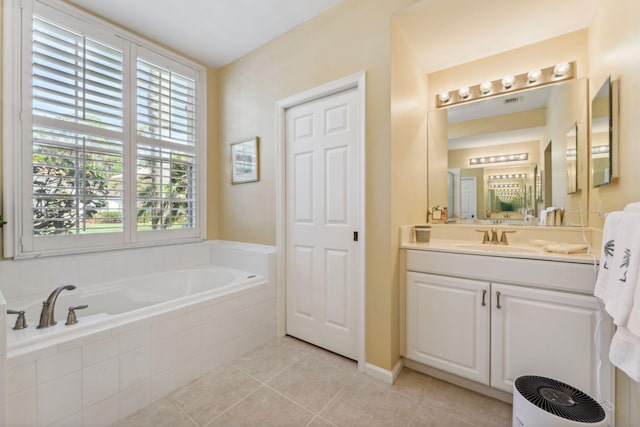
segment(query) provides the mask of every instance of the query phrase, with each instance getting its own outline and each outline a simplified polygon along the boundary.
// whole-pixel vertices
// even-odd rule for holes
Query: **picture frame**
[[[231,180],[232,184],[241,184],[259,181],[259,137],[256,136],[236,142],[231,144]]]

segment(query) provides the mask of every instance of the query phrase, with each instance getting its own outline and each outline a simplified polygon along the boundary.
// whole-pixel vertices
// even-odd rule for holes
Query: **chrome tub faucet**
[[[67,290],[73,290],[77,287],[73,285],[62,285],[55,289],[43,303],[43,307],[41,312],[39,324],[37,327],[38,329],[42,328],[46,328],[54,325],[57,323],[54,318],[55,304],[58,296],[62,291]]]

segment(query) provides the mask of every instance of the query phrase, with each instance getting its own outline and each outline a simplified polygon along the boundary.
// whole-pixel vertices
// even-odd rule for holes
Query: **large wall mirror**
[[[587,209],[587,193],[588,179],[586,168],[588,137],[585,133],[588,107],[587,79],[578,79],[452,106],[429,112],[428,122],[429,166],[428,200],[430,206],[447,206],[451,223],[504,223],[528,225],[538,225],[539,210],[552,207],[565,209],[563,225],[580,225],[580,212]]]

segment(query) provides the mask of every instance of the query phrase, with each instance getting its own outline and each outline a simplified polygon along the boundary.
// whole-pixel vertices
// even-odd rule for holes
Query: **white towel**
[[[640,212],[612,212],[607,216],[603,231],[603,245],[600,260],[600,266],[594,291],[594,295],[603,300],[606,310],[611,316],[615,324],[619,326],[626,326],[633,304],[640,266]]]
[[[632,379],[637,382],[640,381],[640,338],[624,327],[618,327],[612,339],[609,355],[610,362],[622,370]]]
[[[625,206],[624,211],[625,212],[640,212],[640,202],[633,202],[635,203],[630,203]]]

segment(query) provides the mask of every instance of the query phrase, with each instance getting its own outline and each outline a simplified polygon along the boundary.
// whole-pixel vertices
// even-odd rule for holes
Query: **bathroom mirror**
[[[579,190],[587,185],[588,178],[586,170],[588,138],[585,134],[588,107],[586,79],[578,79],[438,109],[428,113],[428,206],[453,206],[449,211],[450,222],[503,222],[517,224],[537,224],[537,220],[525,223],[525,218],[536,215],[546,207],[565,207],[569,214],[565,225],[580,225],[579,211],[587,209],[587,192]],[[568,194],[567,172],[571,161],[575,176],[572,192]],[[567,146],[567,130],[574,128],[572,147]],[[575,158],[568,159],[567,149],[575,150]]]
[[[567,184],[566,186],[567,194],[571,194],[576,192],[578,187],[577,178],[577,151],[578,147],[577,140],[577,123],[574,123],[567,132],[566,143],[567,169],[566,173],[567,179]]]
[[[592,100],[591,107],[592,114],[591,129],[591,155],[592,177],[593,188],[599,187],[609,184],[613,175],[613,113],[612,90],[611,79],[607,78],[598,91]]]

